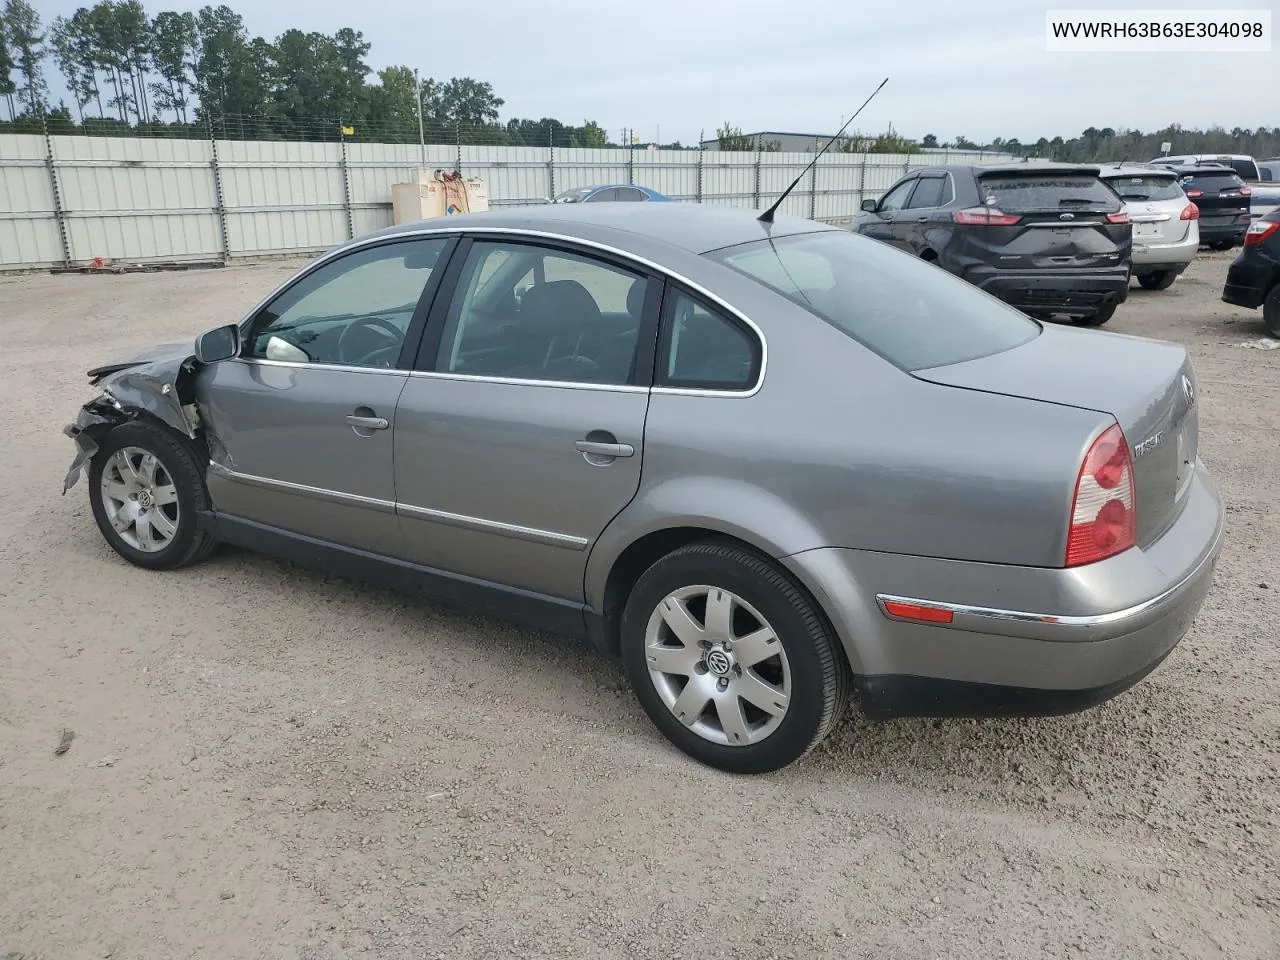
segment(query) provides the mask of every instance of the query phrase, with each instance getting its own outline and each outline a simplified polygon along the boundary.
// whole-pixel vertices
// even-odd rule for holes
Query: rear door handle
[[[575,441],[575,449],[582,453],[614,458],[621,457],[629,457],[634,455],[635,451],[633,446],[628,444],[583,440]]]
[[[348,415],[345,422],[354,427],[375,430],[382,430],[389,428],[389,422],[386,418],[366,416]]]

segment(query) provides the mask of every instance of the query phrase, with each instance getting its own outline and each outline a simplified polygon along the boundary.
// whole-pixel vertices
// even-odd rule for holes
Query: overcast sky
[[[1186,126],[1256,127],[1280,124],[1280,47],[1257,54],[1049,54],[1044,49],[1044,16],[1047,9],[1217,8],[1269,9],[1274,0],[1202,0],[1196,3],[1088,0],[914,0],[908,3],[843,0],[488,0],[472,4],[379,0],[240,0],[227,4],[241,13],[251,34],[272,38],[292,27],[331,33],[345,25],[361,31],[371,44],[370,66],[405,64],[439,80],[462,75],[490,82],[503,100],[502,118],[554,116],[567,122],[598,121],[616,137],[629,126],[642,138],[693,143],[727,120],[743,129],[832,133],[886,75],[890,82],[855,124],[864,132],[882,131],[890,122],[903,136],[976,139],[1073,136],[1089,126],[1153,130],[1177,121]],[[33,0],[46,22],[90,3],[85,0]],[[143,1],[150,15],[162,9],[197,10],[200,0]],[[63,89],[50,62],[48,75],[56,97]]]

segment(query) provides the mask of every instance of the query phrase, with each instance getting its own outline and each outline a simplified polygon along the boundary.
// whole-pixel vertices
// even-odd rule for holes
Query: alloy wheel
[[[107,518],[116,534],[129,546],[146,553],[157,553],[170,545],[179,528],[180,510],[175,482],[159,459],[151,452],[141,447],[127,446],[112,454],[103,469],[101,479],[102,502]]]
[[[644,654],[650,678],[663,704],[690,730],[710,742],[733,747],[758,743],[773,734],[788,714],[792,689],[791,668],[785,651],[774,629],[750,603],[728,590],[708,585],[693,585],[670,592],[653,611],[646,628]]]

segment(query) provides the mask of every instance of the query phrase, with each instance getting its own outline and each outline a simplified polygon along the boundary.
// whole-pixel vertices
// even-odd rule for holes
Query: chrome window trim
[[[528,527],[374,498],[293,482],[263,477],[234,470],[216,462],[210,462],[208,470],[228,480],[262,488],[280,490],[327,502],[341,503],[368,508],[378,512],[429,520],[480,532],[490,533],[531,542],[578,551],[584,550],[589,543],[588,538]]]
[[[239,323],[243,332],[261,309],[303,276],[340,257],[370,246],[428,237],[459,237],[478,234],[526,237],[588,247],[640,266],[667,279],[680,283],[712,302],[742,322],[757,339],[761,350],[761,363],[756,380],[750,388],[739,390],[725,390],[653,386],[652,392],[665,395],[732,398],[750,398],[762,388],[768,365],[768,341],[759,326],[723,298],[699,283],[647,258],[605,243],[550,231],[516,227],[441,226],[413,229],[389,235],[367,237],[352,241],[321,256],[290,276],[252,307]],[[407,371],[395,369],[372,371],[453,378],[459,375],[433,371]],[[528,381],[509,378],[487,377],[487,381],[545,385],[551,381]],[[329,364],[295,364],[299,368],[320,367],[369,372],[369,368],[342,368]],[[286,362],[242,357],[236,359],[244,362],[292,365]],[[625,385],[610,388],[606,385],[587,384],[586,387],[616,389]],[[553,385],[564,386],[566,382],[556,381]],[[468,380],[478,378],[464,375]]]

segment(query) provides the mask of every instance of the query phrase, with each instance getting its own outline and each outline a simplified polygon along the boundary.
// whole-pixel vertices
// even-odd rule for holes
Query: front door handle
[[[373,416],[360,416],[355,414],[346,416],[346,422],[354,428],[360,429],[377,430],[383,430],[389,428],[389,421],[385,418]]]
[[[585,440],[575,441],[575,447],[580,453],[612,458],[633,456],[635,452],[633,445],[613,442],[604,442]]]

